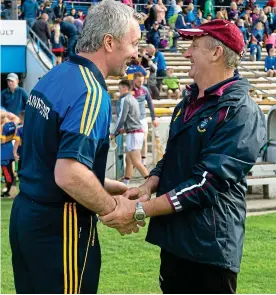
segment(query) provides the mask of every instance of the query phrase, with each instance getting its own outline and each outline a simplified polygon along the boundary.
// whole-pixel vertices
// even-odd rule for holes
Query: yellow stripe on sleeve
[[[64,273],[64,294],[67,294],[68,292],[68,284],[67,279],[68,281],[67,272],[67,217],[68,203],[65,203],[64,205],[63,222],[63,255]]]
[[[89,136],[91,132],[98,115],[101,104],[102,98],[102,90],[101,86],[97,80],[92,72],[90,72],[89,75],[88,75],[91,82],[94,80],[97,86],[98,90],[98,98],[97,105],[93,119],[89,128],[88,133],[87,135]]]
[[[72,294],[73,292],[73,272],[72,251],[73,250],[72,235],[73,228],[72,223],[72,213],[73,215],[72,208],[72,203],[69,203],[69,252],[68,250],[69,254],[69,294]]]
[[[87,113],[89,103],[91,95],[91,87],[87,79],[84,69],[84,67],[80,65],[79,67],[83,78],[84,80],[88,91],[87,92],[86,99],[83,112],[82,115],[80,127],[80,133],[84,134],[85,128],[85,124]]]
[[[90,73],[88,68],[85,68],[86,73],[89,79],[91,84],[92,84],[93,94],[92,100],[92,104],[91,104],[89,113],[85,130],[85,134],[88,136],[89,127],[90,127],[94,111],[95,104],[97,99],[97,95],[98,93],[97,88],[92,78],[91,77]]]
[[[74,294],[77,294],[78,292],[78,220],[76,207],[76,203],[73,204],[74,222],[74,271],[75,277],[74,290]]]

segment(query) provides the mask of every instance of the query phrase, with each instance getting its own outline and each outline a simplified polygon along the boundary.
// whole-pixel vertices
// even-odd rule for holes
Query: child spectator
[[[236,2],[232,2],[231,5],[231,9],[228,15],[229,16],[229,20],[237,20],[239,15],[239,13],[238,8]]]
[[[60,32],[60,26],[59,24],[55,24],[54,26],[54,30],[51,34],[50,40],[52,45],[52,51],[55,55],[57,59],[56,60],[56,64],[58,64],[62,63],[64,51],[64,47],[66,43],[64,35]]]
[[[168,68],[166,72],[167,74],[167,76],[163,79],[162,84],[167,86],[167,91],[168,99],[170,99],[173,95],[178,99],[180,98],[181,90],[179,79],[172,74],[174,74],[174,70],[172,68]]]
[[[151,29],[147,34],[147,40],[146,40],[148,44],[151,44],[155,46],[155,48],[159,48],[160,46],[160,38],[159,23],[156,21],[153,25]]]
[[[245,46],[245,52],[246,52],[249,41],[249,37],[250,37],[248,30],[244,27],[244,20],[242,19],[238,19],[237,24],[238,28],[239,28],[243,35]]]
[[[85,15],[82,10],[78,10],[77,13],[77,19],[81,19],[79,20],[84,21],[85,17]]]
[[[266,49],[268,54],[269,54],[269,50],[272,48],[275,48],[276,46],[276,30],[274,30],[274,32],[270,35],[268,37],[266,41]]]
[[[206,0],[204,7],[204,18],[208,19],[208,16],[211,16],[211,19],[215,17],[214,8],[213,1],[211,0]]]
[[[119,111],[118,118],[113,131],[110,137],[113,139],[120,131],[123,128],[127,134],[126,137],[126,165],[124,183],[128,184],[133,174],[133,166],[137,169],[144,178],[147,178],[149,174],[147,168],[143,164],[141,158],[141,151],[143,146],[144,138],[144,134],[141,123],[140,118],[140,113],[139,104],[137,100],[130,94],[131,86],[129,80],[122,80],[119,84],[120,98],[118,103],[119,105]]]
[[[255,24],[259,18],[260,10],[260,9],[256,7],[257,8],[254,8],[252,16],[252,23]]]
[[[17,127],[16,132],[14,137],[15,143],[13,148],[13,152],[14,158],[18,163],[18,171],[22,170],[21,169],[21,161],[22,151],[23,135],[24,117],[25,111],[22,111],[19,115],[20,122],[18,126]]]
[[[4,108],[1,108],[1,132],[0,136],[1,140],[1,168],[5,179],[6,187],[1,193],[1,197],[14,197],[16,192],[16,179],[13,170],[13,163],[14,159],[13,154],[13,146],[12,141],[14,137],[16,129],[16,125],[19,121],[18,117],[12,114],[7,112]]]
[[[201,24],[202,18],[202,11],[199,9],[198,8],[197,15],[195,22],[196,26],[199,26]]]
[[[275,60],[276,62],[275,55],[275,50],[276,49],[272,48],[269,50],[269,54],[265,59],[265,72],[267,72],[267,76],[270,77],[276,76],[275,65]]]
[[[250,60],[253,61],[257,61],[255,60],[260,61],[261,59],[261,45],[260,47],[259,43],[256,38],[252,35],[251,37],[250,50]]]

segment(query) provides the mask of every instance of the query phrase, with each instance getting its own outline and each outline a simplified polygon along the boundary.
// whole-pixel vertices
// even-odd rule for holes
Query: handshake
[[[103,222],[106,226],[116,229],[121,235],[130,234],[133,232],[136,233],[139,231],[139,226],[144,227],[146,223],[144,220],[146,216],[143,213],[143,208],[141,208],[141,214],[136,208],[138,202],[146,202],[150,199],[151,195],[151,191],[144,186],[143,185],[138,188],[132,188],[128,189],[122,184],[118,185],[115,181],[108,180],[109,185],[105,185],[106,190],[112,194],[112,189],[108,189],[112,186],[114,189],[114,186],[121,186],[120,192],[124,194],[120,195],[114,195],[112,196],[116,202],[116,206],[114,210],[106,215],[100,215],[99,220]],[[112,184],[111,186],[110,181]]]

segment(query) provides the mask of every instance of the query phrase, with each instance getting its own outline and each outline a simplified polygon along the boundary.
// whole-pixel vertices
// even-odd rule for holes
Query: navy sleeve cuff
[[[93,140],[83,134],[78,134],[67,132],[66,131],[62,133],[62,138],[60,143],[59,150],[57,155],[57,159],[68,158],[76,159],[77,161],[86,166],[91,170],[92,170],[96,152],[97,148],[98,140]]]

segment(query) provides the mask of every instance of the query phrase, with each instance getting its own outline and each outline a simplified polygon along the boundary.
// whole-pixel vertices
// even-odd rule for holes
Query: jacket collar
[[[102,74],[95,64],[91,61],[83,57],[78,55],[75,55],[70,57],[70,62],[87,67],[95,76],[98,81],[105,90],[107,90],[107,87],[104,78]]]

